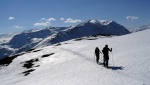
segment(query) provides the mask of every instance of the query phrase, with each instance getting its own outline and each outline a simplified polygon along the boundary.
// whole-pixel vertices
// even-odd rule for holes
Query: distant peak
[[[93,20],[89,20],[90,23],[99,23],[99,21],[95,19]]]
[[[113,22],[114,21],[103,20],[99,20],[99,22],[103,25],[107,25]]]
[[[134,32],[142,31],[145,30],[150,29],[150,25],[144,25],[146,26],[141,26],[135,29]]]
[[[112,23],[116,23],[113,21],[104,20],[100,20],[92,19],[94,20],[90,20],[84,23],[86,23],[99,24],[104,25],[108,25]]]

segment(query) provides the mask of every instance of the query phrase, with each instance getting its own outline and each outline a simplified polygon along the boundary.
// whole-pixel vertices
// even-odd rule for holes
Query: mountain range
[[[98,20],[91,20],[84,22],[70,28],[66,29],[51,36],[47,38],[41,42],[35,47],[37,47],[45,45],[57,44],[56,43],[68,40],[82,37],[86,36],[99,35],[122,35],[130,33],[131,32],[126,29],[126,28],[119,24],[114,21],[100,20],[102,21]]]
[[[62,30],[66,29],[66,27],[48,27],[50,28],[46,28],[38,30],[34,30],[26,31],[19,33],[13,35],[6,38],[4,36],[4,39],[0,40],[1,41],[0,48],[0,59],[4,57],[8,56],[21,52],[26,51],[32,48],[37,44],[43,40],[45,38],[52,35],[53,34],[54,34],[61,31]],[[4,41],[5,39],[5,43]]]
[[[96,36],[82,37],[62,42],[58,44],[53,44],[49,46],[40,47],[29,51],[19,53],[12,56],[0,60],[0,85],[150,85],[150,61],[149,63],[150,57],[150,51],[149,53],[150,45],[150,39],[149,37],[150,33],[150,29],[141,31],[121,36],[99,36],[101,35]],[[108,68],[103,67],[103,54],[100,54],[99,64],[96,63],[96,58],[94,54],[95,48],[98,47],[101,52],[107,43],[109,48],[112,48],[112,52],[109,52],[109,61]]]
[[[131,32],[128,30],[123,26],[114,21],[100,20],[90,20],[83,22],[75,26],[69,27],[51,27],[43,29],[37,30],[24,31],[24,32],[16,34],[10,37],[12,38],[6,42],[3,43],[1,39],[0,48],[0,59],[1,59],[8,56],[25,51],[35,48],[39,47],[43,47],[45,46],[54,44],[62,42],[68,40],[82,37],[86,36],[99,35],[115,35],[119,36],[120,35],[128,34]]]

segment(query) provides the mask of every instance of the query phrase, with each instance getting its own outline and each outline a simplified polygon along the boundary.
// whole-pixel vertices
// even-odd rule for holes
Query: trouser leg
[[[108,67],[108,59],[106,62],[106,67]]]
[[[99,63],[99,54],[96,54],[96,62]]]
[[[99,61],[99,57],[97,57],[96,60],[97,64]]]
[[[104,68],[105,66],[105,59],[104,57],[103,62]]]

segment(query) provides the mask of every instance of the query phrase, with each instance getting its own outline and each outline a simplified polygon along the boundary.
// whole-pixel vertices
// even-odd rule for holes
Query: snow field
[[[144,85],[142,84],[149,85],[150,83],[150,66],[149,68],[150,62],[149,63],[150,57],[150,51],[149,53],[150,45],[150,40],[149,36],[150,30],[145,30],[147,31],[143,31],[136,33],[130,34],[122,36],[109,38],[100,38],[96,40],[85,40],[77,41],[69,40],[71,41],[62,42],[61,45],[57,46],[51,46],[43,47],[41,51],[28,53],[18,57],[15,59],[13,61],[8,67],[2,67],[2,69],[0,69],[0,80],[1,84],[0,85]],[[105,68],[101,65],[96,64],[94,61],[94,53],[95,47],[99,47],[101,51],[106,44],[111,48],[113,48],[113,53],[110,53],[110,55],[109,66],[113,68],[107,69]],[[37,58],[40,60],[38,62],[34,62],[35,66],[40,65],[39,67],[33,67],[34,71],[29,74],[30,75],[25,76],[21,73],[27,70],[26,68],[22,67],[21,61],[22,62],[27,61],[31,59],[34,59]],[[40,56],[47,54],[51,54],[49,53],[54,53],[54,54],[47,57],[43,58]],[[63,44],[65,43],[70,43],[68,44]],[[114,61],[114,65],[113,67],[113,63]]]

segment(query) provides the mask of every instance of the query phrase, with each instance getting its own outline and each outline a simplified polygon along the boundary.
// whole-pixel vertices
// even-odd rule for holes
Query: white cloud
[[[20,28],[24,28],[25,27],[15,25],[14,27],[20,29]]]
[[[53,18],[41,18],[42,22],[43,20],[44,22],[35,23],[34,26],[49,26],[51,23],[51,21],[55,21],[57,19]]]
[[[67,18],[65,22],[63,23],[75,23],[82,22],[82,20],[76,19],[75,20],[71,18]]]
[[[47,20],[45,18],[41,18],[41,20]]]
[[[42,22],[38,23],[35,23],[34,26],[49,26],[50,24],[50,22]]]
[[[49,19],[46,20],[48,21],[55,21],[57,19],[53,18],[49,18]]]
[[[126,19],[133,21],[139,18],[140,17],[131,16],[127,16]]]
[[[47,18],[41,18],[41,20],[49,22],[51,21],[55,21],[56,19],[55,18],[51,18],[45,19]]]
[[[14,19],[14,17],[10,17],[7,19],[12,20]]]
[[[66,20],[64,18],[60,18],[60,20]]]

